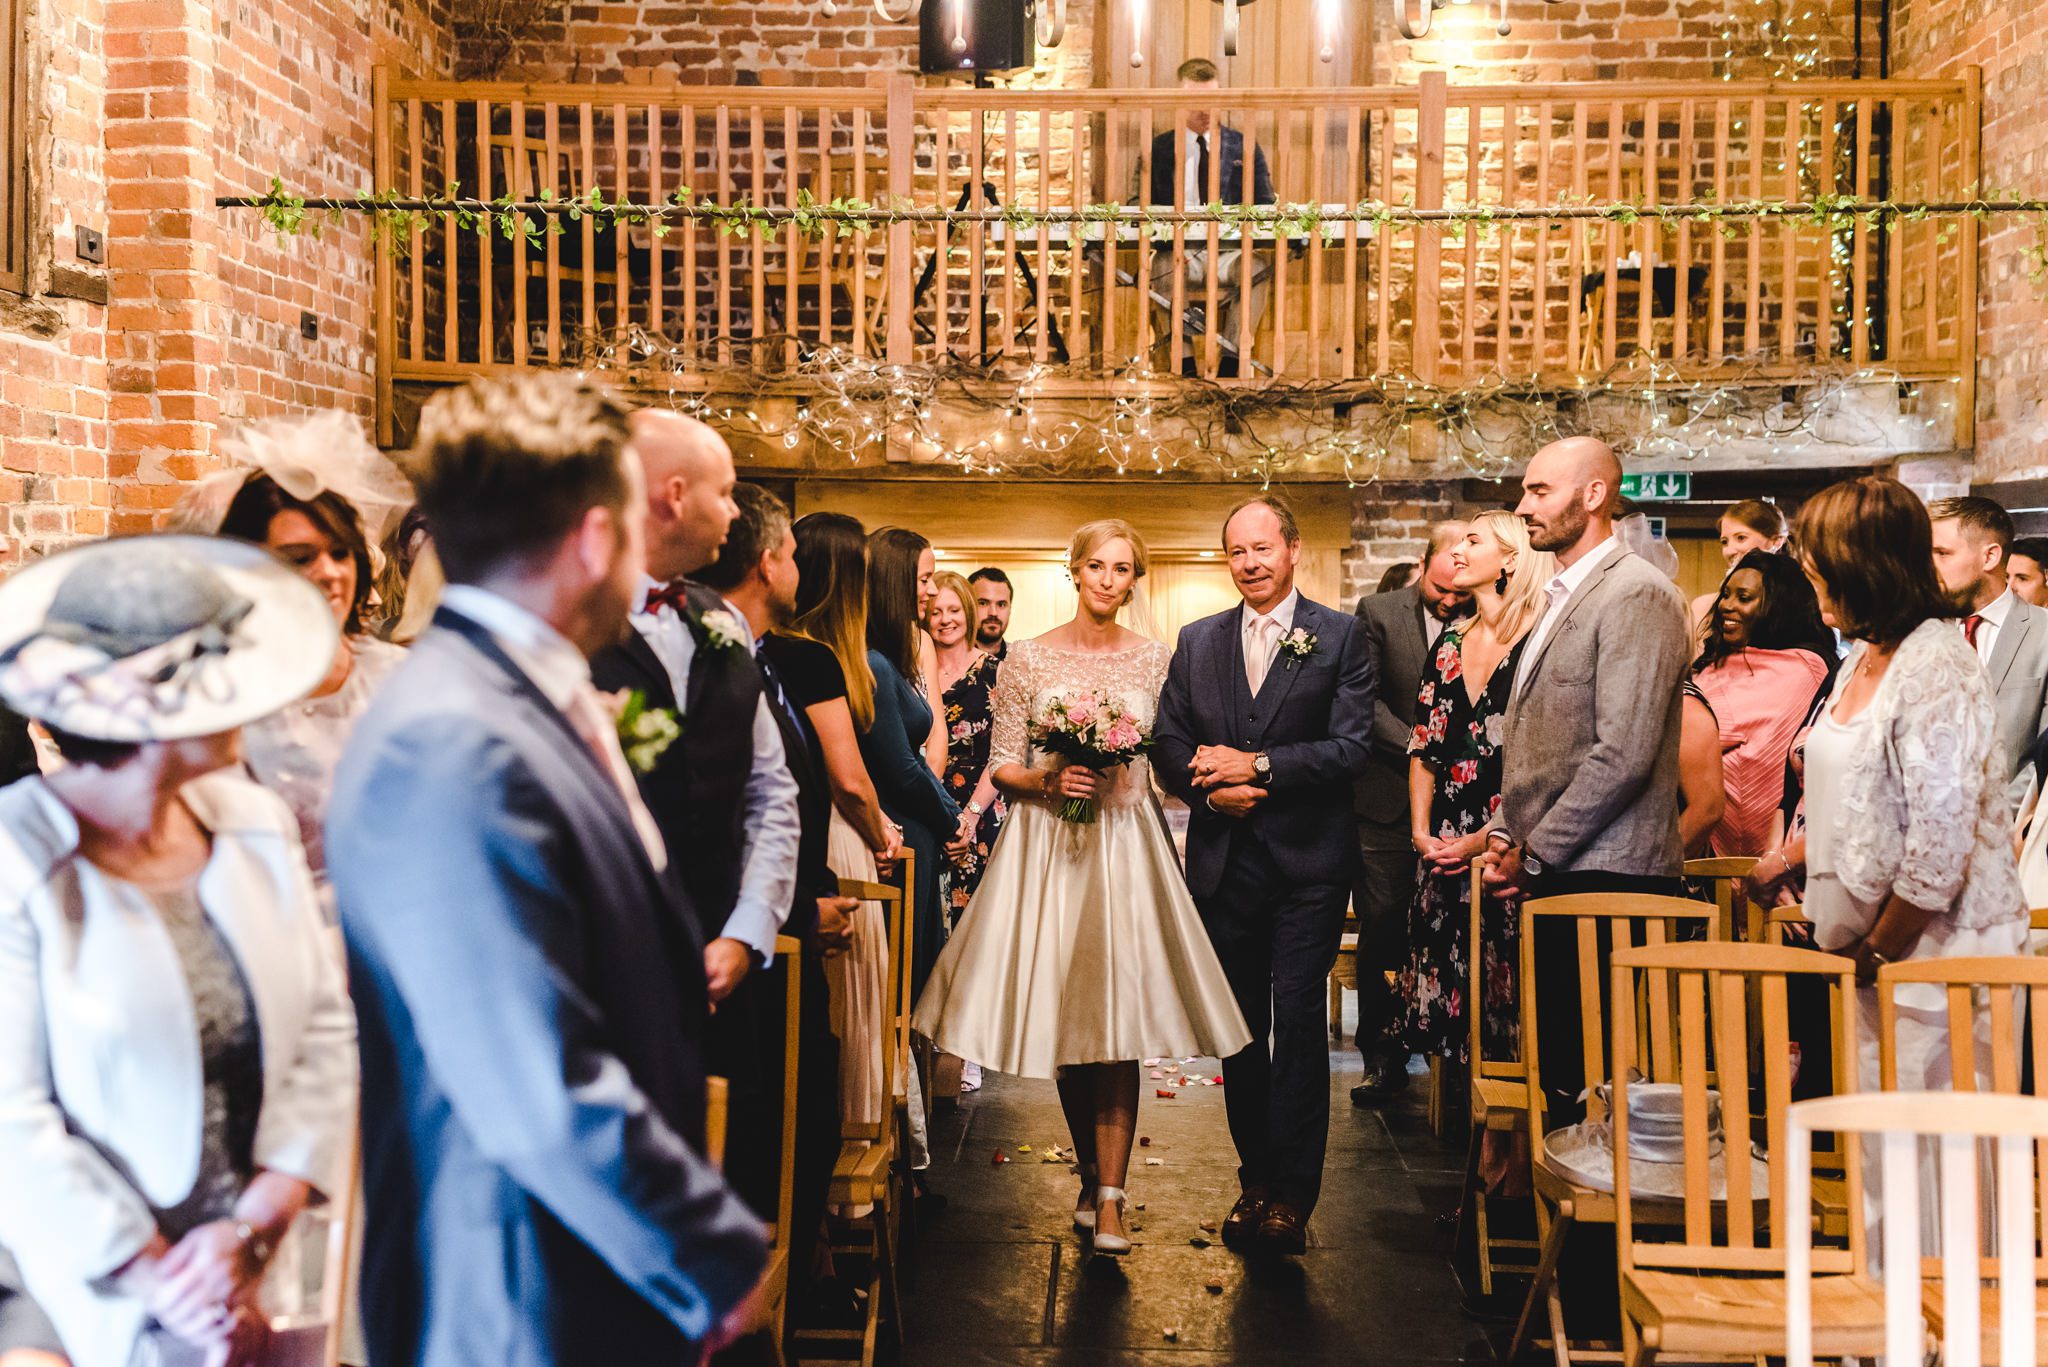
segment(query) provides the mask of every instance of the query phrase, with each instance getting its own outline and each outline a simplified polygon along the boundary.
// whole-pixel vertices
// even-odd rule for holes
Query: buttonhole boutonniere
[[[703,613],[698,619],[711,645],[722,650],[748,650],[751,646],[751,635],[746,625],[732,612],[720,608]]]
[[[649,708],[642,690],[630,690],[610,695],[610,700],[616,709],[618,738],[628,763],[635,772],[643,774],[652,772],[660,757],[682,735],[682,728],[675,712],[671,709]]]
[[[1315,634],[1297,626],[1280,639],[1279,649],[1287,658],[1287,668],[1292,669],[1296,663],[1310,657],[1317,650],[1318,640]]]

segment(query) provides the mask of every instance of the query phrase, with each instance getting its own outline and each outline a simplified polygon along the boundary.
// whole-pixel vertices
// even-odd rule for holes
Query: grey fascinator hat
[[[106,541],[69,550],[24,568],[0,587],[0,701],[24,716],[85,739],[134,743],[175,740],[220,733],[261,718],[306,695],[326,676],[338,644],[338,627],[320,591],[267,550],[238,541],[200,536],[152,535]]]

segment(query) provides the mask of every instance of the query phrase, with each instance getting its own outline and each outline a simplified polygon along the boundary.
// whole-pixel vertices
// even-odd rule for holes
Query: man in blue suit
[[[1368,765],[1376,664],[1358,618],[1312,603],[1293,587],[1301,543],[1293,514],[1278,498],[1259,497],[1240,505],[1224,524],[1224,547],[1242,604],[1183,629],[1159,702],[1154,769],[1161,782],[1190,805],[1186,879],[1254,1040],[1223,1064],[1228,1122],[1239,1157],[1242,1194],[1222,1226],[1226,1243],[1288,1254],[1305,1251],[1307,1220],[1319,1195],[1330,1119],[1326,981],[1334,963],[1359,855],[1350,817],[1352,786]]]
[[[364,1173],[369,1198],[362,1280],[362,1314],[372,1367],[472,1367],[476,1364],[693,1363],[745,1324],[765,1257],[763,1229],[702,1155],[706,1005],[703,948],[670,870],[659,830],[640,801],[611,716],[590,682],[587,656],[621,631],[642,573],[639,478],[624,406],[587,380],[557,373],[476,382],[437,397],[423,413],[413,475],[450,583],[434,622],[359,726],[337,776],[327,836],[360,1023]]]

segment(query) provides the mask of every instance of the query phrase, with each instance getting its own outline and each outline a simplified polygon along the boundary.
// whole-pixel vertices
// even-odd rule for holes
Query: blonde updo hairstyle
[[[1132,525],[1122,519],[1106,518],[1089,522],[1077,529],[1070,543],[1067,561],[1071,578],[1077,576],[1080,565],[1109,541],[1122,538],[1131,546],[1135,575],[1131,593],[1135,595],[1137,581],[1142,581],[1149,572],[1149,551],[1143,538]]]

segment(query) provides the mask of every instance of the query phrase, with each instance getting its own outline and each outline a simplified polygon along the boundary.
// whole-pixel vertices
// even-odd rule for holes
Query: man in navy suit
[[[1184,115],[1185,134],[1173,127],[1155,134],[1151,147],[1147,199],[1153,207],[1198,210],[1209,203],[1273,205],[1277,199],[1262,148],[1251,144],[1251,186],[1246,200],[1246,137],[1242,131],[1221,124],[1211,110],[1221,101],[1220,72],[1212,61],[1191,57],[1176,70],[1182,86],[1197,102]],[[1243,240],[1223,235],[1216,250],[1217,322],[1223,375],[1238,375],[1237,353],[1242,319],[1255,331],[1264,312],[1273,264],[1271,239],[1247,252]],[[1206,308],[1210,261],[1208,230],[1193,224],[1185,235],[1184,268],[1186,279],[1182,331],[1192,340],[1207,334]],[[1156,295],[1172,296],[1173,252],[1155,247],[1151,283]]]
[[[565,372],[477,381],[439,396],[423,412],[413,474],[449,583],[436,619],[359,725],[336,779],[327,837],[360,1025],[363,1159],[368,1205],[361,1298],[370,1361],[377,1367],[470,1367],[482,1363],[693,1363],[747,1324],[766,1254],[762,1226],[703,1157],[705,953],[655,824],[639,797],[612,718],[590,681],[588,656],[622,630],[644,566],[636,508],[644,496],[625,409],[601,388]]]
[[[1239,1156],[1242,1193],[1223,1225],[1225,1242],[1296,1254],[1306,1247],[1306,1223],[1320,1192],[1329,1118],[1326,990],[1359,857],[1351,815],[1352,786],[1368,765],[1376,664],[1358,619],[1311,602],[1293,587],[1301,543],[1293,515],[1277,497],[1259,497],[1240,505],[1225,522],[1223,543],[1242,604],[1184,628],[1160,698],[1154,773],[1192,808],[1186,862],[1187,881],[1254,1039],[1246,1049],[1223,1062],[1229,1125]]]

